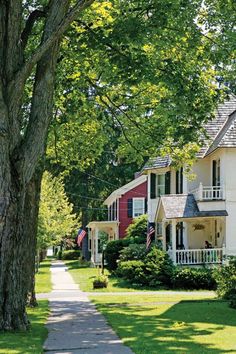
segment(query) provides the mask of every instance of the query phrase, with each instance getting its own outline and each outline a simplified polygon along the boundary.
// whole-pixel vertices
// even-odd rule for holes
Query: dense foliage
[[[78,260],[81,255],[81,254],[80,250],[64,250],[62,253],[62,259],[65,260]]]
[[[144,260],[147,254],[146,245],[140,244],[131,243],[130,245],[124,248],[120,251],[120,255],[119,257],[120,261],[138,260]]]
[[[49,173],[45,171],[42,181],[40,204],[39,212],[38,233],[38,247],[41,249],[47,248],[51,245],[56,245],[60,244],[64,237],[73,235],[74,230],[76,230],[79,221],[77,217],[73,212],[73,205],[69,202],[68,198],[65,193],[64,188],[64,184],[62,178],[54,177]]]
[[[129,225],[126,231],[126,238],[129,239],[129,242],[132,243],[138,244],[142,244],[146,242],[147,228],[148,219],[147,215],[142,215],[138,217],[133,219],[132,223]]]
[[[183,267],[185,268],[176,267],[173,274],[172,280],[172,284],[173,288],[181,289],[185,289],[189,290],[192,289],[196,290],[201,289],[214,290],[216,287],[216,283],[212,273],[212,269],[200,268],[193,268]]]
[[[236,257],[229,259],[229,264],[221,267],[214,272],[215,279],[217,284],[217,293],[219,297],[230,300],[229,301],[231,307],[236,308]]]
[[[128,243],[126,239],[118,239],[120,240],[115,240],[108,243],[106,248],[105,253],[106,266],[109,271],[115,271],[118,265],[117,262],[119,258],[121,250],[128,245]]]

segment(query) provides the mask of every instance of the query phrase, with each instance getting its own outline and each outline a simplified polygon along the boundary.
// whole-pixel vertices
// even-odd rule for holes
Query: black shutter
[[[168,171],[167,173],[166,171],[165,178],[165,194],[170,194],[170,188],[171,178],[170,171]]]
[[[147,198],[145,198],[145,215],[147,212]]]
[[[179,185],[179,170],[176,170],[176,194],[180,194]]]
[[[182,195],[183,191],[183,167],[181,167],[180,172],[180,192]]]
[[[213,186],[217,186],[216,173],[217,163],[216,165],[216,160],[213,160],[212,163],[212,184]]]
[[[133,214],[133,201],[132,199],[128,199],[127,204],[127,216],[130,218],[132,218]]]
[[[150,187],[150,197],[151,199],[155,199],[156,197],[156,174],[152,173],[151,172]]]

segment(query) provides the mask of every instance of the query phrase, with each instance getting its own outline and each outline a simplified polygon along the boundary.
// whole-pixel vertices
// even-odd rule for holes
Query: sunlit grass
[[[51,261],[49,260],[44,260],[44,261],[40,263],[39,270],[37,274],[36,275],[36,293],[47,293],[51,291],[52,290],[51,275],[50,269],[51,263]]]
[[[26,332],[22,332],[6,333],[4,332],[0,333],[0,354],[41,354],[43,351],[43,344],[47,336],[48,331],[44,325],[46,322],[48,315],[48,302],[45,300],[38,300],[39,306],[35,308],[28,308],[28,313],[31,324],[31,329]]]
[[[126,344],[137,354],[154,354],[158,353],[167,354],[184,354],[188,353],[205,354],[236,353],[236,311],[228,307],[226,302],[208,299],[202,295],[200,296],[191,296],[191,299],[185,295],[180,296],[150,295],[142,295],[122,296],[117,295],[109,296],[90,296],[97,307],[105,316],[113,328]]]

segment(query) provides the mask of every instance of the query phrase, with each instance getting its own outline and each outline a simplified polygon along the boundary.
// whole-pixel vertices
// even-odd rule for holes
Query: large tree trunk
[[[30,116],[27,130],[24,137],[20,131],[21,116],[20,111],[23,92],[22,87],[10,85],[15,73],[23,63],[21,52],[19,45],[20,41],[21,13],[21,1],[16,0],[6,2],[0,0],[0,120],[0,250],[0,330],[28,329],[29,324],[25,310],[28,291],[32,273],[33,258],[35,245],[35,224],[28,229],[33,215],[37,214],[36,210],[30,212],[29,207],[31,203],[30,198],[34,182],[33,178],[39,158],[44,155],[48,128],[52,111],[55,71],[59,44],[58,40],[54,41],[50,49],[43,54],[37,65]],[[57,0],[52,0],[46,20],[42,43],[46,42],[67,12],[69,1],[58,2]],[[27,215],[29,219],[25,220]]]

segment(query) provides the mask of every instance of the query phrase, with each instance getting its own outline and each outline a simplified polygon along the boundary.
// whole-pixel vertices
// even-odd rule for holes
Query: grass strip
[[[37,272],[36,275],[36,293],[46,293],[51,292],[52,288],[51,277],[50,266],[51,268],[51,261],[49,260],[45,260],[40,263],[38,274]]]
[[[35,308],[28,308],[27,312],[31,323],[31,329],[26,332],[14,332],[10,333],[8,332],[4,332],[0,333],[0,354],[39,354],[43,353],[43,344],[47,336],[48,331],[45,326],[49,312],[48,307],[48,300],[39,300],[38,302],[39,306]]]

